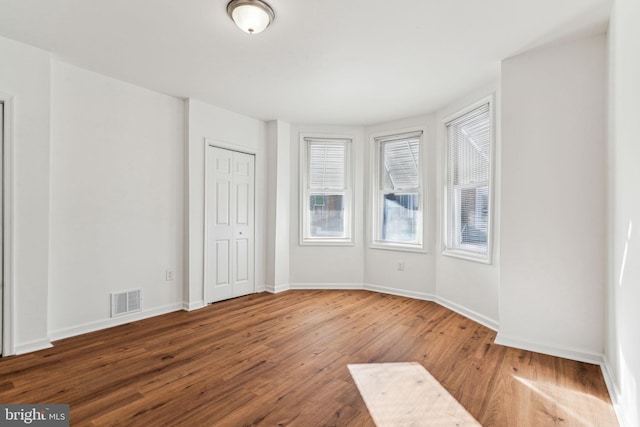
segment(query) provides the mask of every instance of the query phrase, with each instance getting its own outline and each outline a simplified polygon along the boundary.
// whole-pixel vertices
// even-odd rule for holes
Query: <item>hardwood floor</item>
[[[193,312],[178,312],[55,342],[54,348],[0,360],[0,403],[70,403],[72,426],[138,425],[143,426],[236,426],[248,425],[281,426],[374,425],[347,368],[348,363],[418,361],[484,426],[617,426],[616,420],[599,367],[496,345],[494,332],[434,303],[363,291],[290,291],[275,295],[264,293],[221,302]]]

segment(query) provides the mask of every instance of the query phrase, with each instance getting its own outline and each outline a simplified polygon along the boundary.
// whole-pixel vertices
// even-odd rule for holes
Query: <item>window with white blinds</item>
[[[389,248],[410,249],[422,249],[423,239],[423,190],[421,166],[421,154],[422,130],[391,135],[382,136],[374,138],[376,154],[376,174],[374,182],[377,182],[373,205],[374,217],[373,245]]]
[[[493,140],[491,109],[491,102],[486,102],[454,118],[446,123],[447,141],[446,211],[445,253],[486,261],[489,261],[489,252],[491,213],[491,164]]]
[[[345,171],[346,147],[344,142],[332,142],[308,140],[309,158],[310,167],[309,168],[309,185],[311,189],[319,190],[334,189],[344,190],[345,186]]]
[[[350,151],[351,139],[341,138],[329,138],[301,136],[302,191],[301,198],[302,202],[301,211],[301,244],[351,244],[351,218],[352,192],[350,186]]]

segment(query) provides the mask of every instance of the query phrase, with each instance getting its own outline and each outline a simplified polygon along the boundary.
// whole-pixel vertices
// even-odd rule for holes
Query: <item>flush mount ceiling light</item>
[[[227,13],[240,29],[245,32],[251,34],[257,34],[265,30],[275,17],[273,9],[266,3],[260,0],[231,0],[227,6]]]

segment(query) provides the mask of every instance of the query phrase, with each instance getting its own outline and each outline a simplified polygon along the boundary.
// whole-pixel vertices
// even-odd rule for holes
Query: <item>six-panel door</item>
[[[255,160],[254,155],[208,146],[207,165],[207,267],[205,298],[208,303],[248,294],[254,292],[254,190]]]

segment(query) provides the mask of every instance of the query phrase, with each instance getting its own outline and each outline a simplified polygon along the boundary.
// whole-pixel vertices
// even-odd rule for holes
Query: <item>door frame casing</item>
[[[2,133],[2,151],[1,155],[2,167],[2,254],[2,278],[3,282],[2,291],[2,336],[2,356],[15,355],[14,312],[15,300],[13,270],[13,232],[14,228],[13,223],[13,124],[14,100],[12,96],[4,93],[0,93],[0,100],[3,104]]]
[[[257,168],[257,160],[258,154],[256,149],[209,138],[204,138],[204,148],[205,152],[204,159],[204,220],[203,269],[203,302],[205,306],[209,304],[208,300],[207,289],[208,278],[210,273],[207,260],[209,256],[208,249],[209,236],[208,215],[209,211],[208,190],[208,184],[210,171],[208,167],[210,154],[208,148],[218,148],[255,156],[254,168]],[[251,267],[253,271],[253,293],[256,293],[256,247],[255,218],[254,225],[253,238],[254,242],[253,249],[253,264]],[[254,219],[256,210],[256,196],[254,191]],[[254,187],[256,178],[254,173]]]

